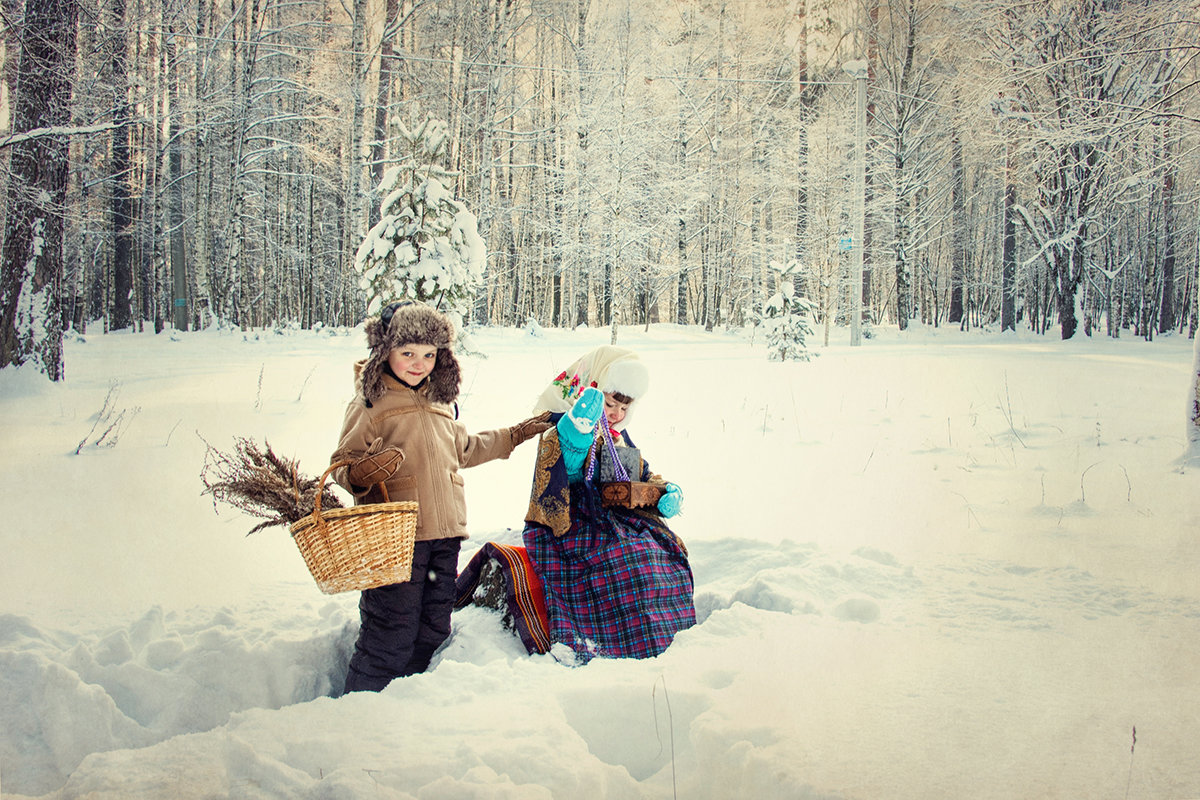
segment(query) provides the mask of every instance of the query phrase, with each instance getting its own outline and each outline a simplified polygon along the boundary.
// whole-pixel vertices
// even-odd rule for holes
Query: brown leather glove
[[[384,482],[393,476],[405,458],[405,453],[396,446],[384,447],[382,438],[377,438],[367,450],[365,454],[350,465],[347,474],[352,485],[362,487],[368,487]]]
[[[527,419],[508,429],[513,449],[529,439],[540,434],[553,426],[549,421],[550,412],[546,411],[534,417]]]

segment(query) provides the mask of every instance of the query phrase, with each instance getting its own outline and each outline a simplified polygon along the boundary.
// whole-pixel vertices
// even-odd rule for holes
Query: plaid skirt
[[[625,509],[603,507],[597,487],[579,483],[571,485],[571,526],[563,536],[555,537],[549,529],[530,522],[522,532],[527,553],[543,584],[551,640],[569,645],[584,662],[593,657],[652,657],[666,649],[677,632],[695,624],[693,576],[683,546],[658,518]]]

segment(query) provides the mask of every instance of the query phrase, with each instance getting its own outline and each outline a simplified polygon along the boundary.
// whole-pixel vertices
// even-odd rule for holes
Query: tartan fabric
[[[695,624],[693,576],[682,544],[657,515],[602,506],[598,486],[588,483],[570,484],[570,528],[559,537],[548,527],[529,520],[523,534],[527,552],[543,584],[551,641],[568,644],[583,663],[594,657],[652,657],[665,650],[677,632]]]
[[[493,560],[498,566],[503,585],[502,605],[518,636],[530,654],[549,652],[550,644],[546,607],[541,583],[524,547],[487,542],[477,551],[457,578],[455,608],[461,608],[480,600],[477,595],[486,565]]]

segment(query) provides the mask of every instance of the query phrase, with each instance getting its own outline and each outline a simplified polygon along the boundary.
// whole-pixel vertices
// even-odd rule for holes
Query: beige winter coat
[[[456,421],[451,406],[428,400],[426,386],[414,390],[391,376],[385,375],[386,392],[368,407],[359,393],[348,405],[339,444],[330,464],[359,458],[377,438],[382,438],[384,446],[398,446],[406,456],[397,472],[386,484],[389,500],[415,500],[420,504],[416,537],[417,541],[453,537],[467,538],[464,481],[457,470],[508,457],[514,448],[508,428],[470,435],[462,424]],[[334,471],[333,477],[342,486],[355,495],[357,504],[384,502],[378,486],[367,488],[350,486],[347,466]],[[363,367],[361,363],[356,366],[356,373]]]

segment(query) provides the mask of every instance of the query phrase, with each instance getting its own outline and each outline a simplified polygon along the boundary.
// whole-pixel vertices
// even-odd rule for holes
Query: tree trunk
[[[576,115],[578,127],[576,132],[578,177],[575,202],[577,247],[573,262],[576,289],[574,322],[576,327],[589,325],[590,289],[592,275],[592,258],[587,245],[591,242],[590,219],[592,184],[590,176],[589,130],[592,101],[592,83],[595,79],[591,70],[592,47],[588,40],[587,25],[591,0],[576,0],[575,27],[573,42],[579,76],[576,103]]]
[[[678,223],[677,245],[678,259],[678,267],[676,294],[676,309],[675,322],[679,325],[687,325],[687,306],[688,294],[687,290],[688,274],[686,250],[687,221],[681,214]]]
[[[1185,456],[1193,466],[1200,467],[1200,334],[1193,332],[1193,360],[1190,379],[1190,388],[1188,400],[1188,416],[1186,428],[1186,447]],[[1193,319],[1200,318],[1200,240],[1197,244],[1196,293],[1196,302],[1193,308]]]
[[[165,267],[164,200],[162,173],[164,165],[160,156],[165,150],[162,135],[165,116],[165,108],[163,88],[162,55],[159,50],[161,34],[138,39],[145,44],[145,52],[135,51],[133,64],[145,64],[152,74],[137,76],[138,86],[145,86],[151,100],[152,116],[146,125],[138,126],[135,152],[141,154],[137,160],[141,170],[140,189],[134,215],[138,221],[140,260],[143,274],[141,298],[142,320],[152,322],[154,333],[160,333],[164,328]]]
[[[613,259],[611,253],[611,236],[605,234],[606,246],[601,257],[603,261],[602,271],[603,277],[601,323],[606,325],[611,324],[615,325],[613,310]]]
[[[362,224],[364,220],[362,212],[363,198],[361,188],[364,171],[362,144],[364,120],[364,72],[366,41],[367,0],[354,0],[352,26],[350,91],[352,99],[349,124],[349,134],[345,162],[347,171],[343,253],[352,255],[356,252],[362,237]]]
[[[63,324],[60,301],[69,146],[66,136],[54,134],[18,141],[11,146],[11,175],[7,190],[3,245],[0,263],[0,367],[31,362],[53,382],[63,378],[62,341]],[[39,34],[24,38],[17,75],[17,89],[12,112],[12,130],[17,133],[67,125],[70,120],[71,78],[74,66],[77,7],[75,0],[26,0],[25,29]]]
[[[816,95],[814,88],[807,83],[809,79],[807,53],[808,44],[807,3],[800,3],[797,9],[798,42],[795,48],[798,60],[797,79],[800,83],[800,122],[797,126],[795,225],[794,241],[795,245],[794,256],[797,266],[794,272],[793,285],[796,297],[808,297],[805,276],[808,270],[809,188],[809,151],[808,130]]]
[[[909,150],[913,145],[912,139],[917,134],[910,129],[916,123],[916,114],[913,105],[914,79],[913,74],[918,35],[918,16],[911,0],[902,9],[903,16],[904,55],[900,68],[897,97],[891,102],[895,109],[893,152],[894,180],[893,214],[894,264],[896,287],[896,311],[899,330],[906,330],[912,315],[913,295],[912,234],[911,217],[913,205],[913,179],[909,173],[916,167],[909,163]]]
[[[951,144],[951,165],[952,169],[951,202],[952,249],[951,260],[951,295],[947,322],[963,324],[965,318],[964,307],[964,291],[966,268],[965,227],[966,221],[965,179],[964,174],[963,151],[960,135],[956,127],[952,135]]]
[[[1085,243],[1077,236],[1073,247],[1069,252],[1061,253],[1056,260],[1055,297],[1062,340],[1071,339],[1077,331],[1079,321],[1076,312],[1076,303],[1079,285],[1079,281],[1075,276],[1082,274],[1082,268],[1085,263]]]
[[[3,29],[3,37],[5,58],[0,65],[0,106],[12,109],[17,86],[17,72],[23,29],[23,0],[0,0],[0,25]],[[7,175],[9,170],[9,148],[0,148],[0,175]],[[6,207],[0,203],[0,232],[3,228]],[[6,181],[0,178],[0,190],[6,185]],[[16,131],[10,120],[10,131]]]
[[[1014,146],[1010,141],[1006,149],[1004,209],[1003,228],[1001,289],[1002,294],[1001,323],[1001,331],[1015,330],[1016,326],[1015,302],[1016,298],[1016,227],[1014,207],[1016,203],[1016,189],[1014,179]]]
[[[110,65],[114,103],[112,117],[114,126],[111,135],[110,186],[110,224],[113,241],[110,327],[116,331],[132,325],[133,291],[133,232],[132,201],[130,195],[130,178],[131,164],[129,140],[130,111],[125,32],[125,0],[109,0],[109,18],[111,42]]]
[[[179,70],[174,33],[172,29],[167,35],[166,56],[169,73],[167,77],[170,113],[166,120],[164,133],[167,143],[167,173],[168,191],[167,214],[169,245],[169,262],[172,281],[172,321],[175,329],[188,331],[188,282],[184,232],[183,199],[183,158],[182,145],[177,128],[179,87]]]
[[[912,313],[912,266],[909,260],[909,241],[910,235],[909,220],[911,211],[907,194],[902,192],[895,198],[894,213],[894,247],[896,291],[896,308],[898,327],[901,331],[907,330]],[[902,176],[904,168],[903,159],[898,153],[896,159],[897,173]]]
[[[193,132],[189,144],[193,169],[194,225],[193,246],[195,266],[190,277],[195,292],[190,316],[195,328],[202,328],[204,323],[200,313],[205,310],[212,311],[214,302],[209,261],[212,252],[211,237],[214,227],[207,222],[214,188],[213,164],[215,156],[206,144],[210,140],[209,131],[201,126],[201,104],[208,91],[209,79],[202,61],[193,66],[192,92],[195,109],[193,116]],[[196,0],[195,23],[198,37],[207,37],[210,29],[213,0]]]
[[[1158,317],[1158,333],[1165,333],[1173,329],[1175,320],[1175,270],[1176,266],[1175,239],[1174,191],[1176,169],[1175,162],[1170,156],[1170,136],[1164,136],[1167,155],[1161,197],[1161,223],[1163,256],[1162,265],[1162,286]]]
[[[370,149],[370,173],[372,177],[371,192],[375,191],[382,181],[387,153],[388,127],[388,117],[391,101],[392,72],[394,49],[394,39],[399,27],[398,19],[399,13],[398,0],[385,0],[385,12],[384,27],[380,45],[378,77],[374,114],[373,133]],[[379,203],[374,201],[369,204],[368,228],[379,221]]]

